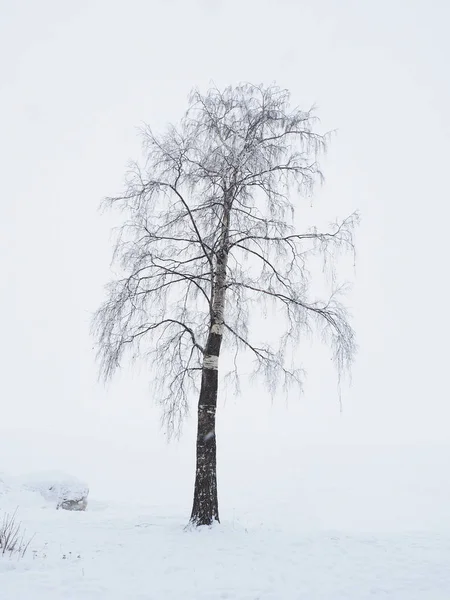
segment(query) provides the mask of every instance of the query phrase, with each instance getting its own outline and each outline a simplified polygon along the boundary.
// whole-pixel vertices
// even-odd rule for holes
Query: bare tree
[[[354,334],[336,288],[323,303],[309,299],[311,276],[308,267],[310,258],[321,254],[328,260],[337,249],[354,251],[352,232],[358,218],[356,213],[333,226],[327,233],[313,230],[298,234],[294,228],[294,209],[300,195],[311,192],[314,182],[321,176],[316,157],[326,146],[326,137],[312,131],[317,119],[312,112],[289,108],[289,93],[277,87],[245,84],[220,91],[214,88],[203,95],[196,90],[190,96],[189,107],[179,126],[170,126],[164,135],[155,135],[149,127],[143,129],[145,163],[131,165],[124,195],[106,200],[106,206],[119,206],[127,216],[118,234],[114,257],[124,276],[108,285],[108,298],[95,314],[94,325],[103,377],[110,378],[127,350],[133,358],[147,358],[151,363],[164,423],[172,434],[178,432],[193,392],[199,392],[196,477],[191,521],[192,525],[208,525],[219,520],[216,473],[216,447],[215,424],[218,389],[218,368],[223,336],[236,353],[234,375],[239,376],[239,351],[250,352],[255,360],[255,372],[264,376],[272,392],[280,385],[301,384],[301,372],[296,366],[294,352],[301,332],[316,324],[330,345],[339,373],[350,365],[355,352]],[[278,304],[281,323],[286,324],[277,344],[256,342],[248,328],[250,308],[260,302]]]

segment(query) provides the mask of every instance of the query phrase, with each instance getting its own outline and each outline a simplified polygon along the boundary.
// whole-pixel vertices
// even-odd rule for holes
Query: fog
[[[112,218],[97,212],[101,198],[121,192],[127,161],[141,156],[138,128],[144,121],[158,130],[182,117],[191,87],[221,86],[246,81],[278,84],[291,90],[293,103],[306,108],[316,104],[322,131],[337,129],[322,165],[326,179],[311,201],[304,199],[305,221],[323,223],[359,209],[363,221],[356,234],[357,258],[353,289],[348,298],[359,345],[351,386],[345,382],[340,413],[335,374],[327,352],[317,345],[300,347],[308,373],[304,395],[272,402],[263,390],[245,386],[242,398],[222,393],[218,415],[218,432],[224,468],[231,469],[237,455],[255,464],[264,456],[296,456],[303,444],[437,444],[449,442],[448,362],[449,314],[447,309],[449,192],[448,177],[450,80],[448,73],[450,7],[446,1],[276,1],[82,1],[74,3],[1,0],[0,7],[0,165],[2,192],[0,203],[1,343],[0,431],[4,471],[56,467],[98,476],[106,471],[137,474],[158,463],[158,485],[167,485],[167,479],[192,480],[194,420],[188,418],[183,439],[168,446],[149,387],[153,365],[144,363],[137,369],[126,368],[106,387],[99,383],[89,324],[110,276]],[[140,462],[135,471],[130,467],[127,452]]]

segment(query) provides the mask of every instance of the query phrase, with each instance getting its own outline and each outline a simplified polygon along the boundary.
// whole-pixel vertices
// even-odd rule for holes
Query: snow
[[[14,484],[23,479],[0,477],[10,487],[0,497],[0,509],[11,510],[19,506],[18,515],[29,534],[36,533],[28,553],[23,560],[0,559],[0,596],[2,600],[128,600],[222,600],[363,600],[383,597],[395,600],[447,600],[450,596],[450,488],[444,478],[450,464],[450,447],[423,448],[305,448],[297,465],[277,470],[269,458],[259,462],[248,477],[231,481],[234,471],[225,464],[218,482],[222,485],[222,523],[210,529],[190,530],[185,528],[190,507],[179,497],[162,498],[156,491],[158,481],[146,479],[138,464],[134,488],[125,484],[122,502],[111,496],[106,486],[96,488],[91,481],[91,498],[87,512],[51,511],[41,495]],[[129,465],[136,464],[136,456],[128,455]]]
[[[448,599],[450,580],[448,567],[450,556],[450,538],[438,535],[348,535],[336,533],[306,533],[295,528],[275,529],[263,525],[245,526],[227,522],[210,530],[198,531],[183,531],[183,516],[165,517],[156,515],[151,511],[134,511],[111,509],[82,514],[47,513],[40,523],[40,538],[46,542],[35,548],[35,553],[2,574],[2,598],[43,600],[79,598],[88,599],[198,599],[267,599],[321,598],[355,600],[378,597],[387,597],[408,600],[423,598],[438,600]]]

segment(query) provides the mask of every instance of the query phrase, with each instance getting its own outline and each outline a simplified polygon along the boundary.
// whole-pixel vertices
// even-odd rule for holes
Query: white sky
[[[164,440],[147,388],[147,365],[133,379],[126,371],[106,390],[97,383],[88,319],[102,298],[102,287],[109,277],[109,220],[96,212],[100,198],[120,192],[127,160],[140,156],[140,142],[135,128],[145,121],[157,128],[182,116],[189,90],[195,85],[205,90],[211,80],[219,86],[242,81],[275,82],[291,90],[294,103],[306,108],[316,102],[324,130],[338,128],[324,166],[327,183],[318,192],[313,209],[305,202],[306,219],[331,220],[360,208],[363,220],[357,235],[358,256],[356,285],[349,299],[360,346],[351,389],[344,390],[344,414],[340,417],[334,377],[327,355],[319,351],[312,358],[305,396],[275,405],[250,392],[241,400],[229,399],[219,414],[219,431],[238,444],[257,438],[260,447],[287,437],[313,442],[448,442],[450,417],[448,379],[450,319],[446,303],[449,283],[447,230],[450,216],[448,174],[450,131],[450,78],[448,73],[450,5],[446,0],[299,0],[155,1],[81,0],[72,3],[59,0],[0,0],[0,163],[2,194],[0,203],[1,345],[0,428],[21,435],[18,430],[47,431],[147,448],[147,439]],[[192,452],[192,428],[189,424],[183,447]],[[162,452],[177,453],[162,444]]]

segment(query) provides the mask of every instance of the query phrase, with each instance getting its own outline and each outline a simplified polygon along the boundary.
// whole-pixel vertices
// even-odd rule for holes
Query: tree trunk
[[[222,222],[220,249],[217,254],[217,261],[212,296],[210,329],[203,357],[202,377],[198,409],[197,454],[193,507],[190,522],[196,526],[207,525],[212,525],[214,521],[219,521],[217,485],[216,444],[215,425],[218,390],[218,363],[222,341],[223,331],[228,253],[228,240],[231,204],[225,197]]]
[[[216,447],[215,425],[218,388],[218,361],[222,337],[222,325],[212,325],[205,351],[198,408],[197,455],[193,506],[190,521],[194,526],[212,525],[214,521],[219,521],[217,486]]]

